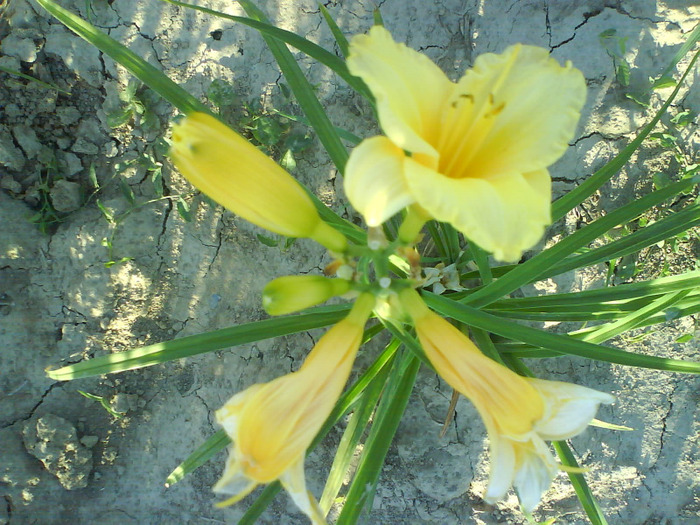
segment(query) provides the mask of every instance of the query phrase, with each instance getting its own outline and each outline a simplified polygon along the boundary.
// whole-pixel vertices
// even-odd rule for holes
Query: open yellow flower
[[[377,226],[404,207],[411,205],[420,214],[451,224],[466,236],[500,260],[513,261],[538,241],[550,219],[551,182],[547,168],[562,155],[573,136],[585,98],[585,78],[568,63],[562,68],[543,48],[523,45],[513,45],[499,55],[489,53],[479,56],[473,66],[457,83],[453,82],[427,57],[394,41],[384,28],[375,25],[367,35],[358,35],[352,39],[347,63],[350,71],[364,80],[375,96],[380,124],[386,135],[366,139],[352,152],[345,172],[345,190],[353,206],[362,213],[369,226]]]
[[[574,384],[522,377],[482,354],[478,349],[461,331],[429,309],[414,290],[406,290],[400,293],[401,303],[413,320],[419,340],[429,360],[447,383],[471,401],[481,415],[489,435],[492,466],[485,500],[492,503],[502,498],[511,486],[515,486],[523,508],[528,512],[532,511],[558,471],[558,466],[545,441],[568,439],[582,432],[593,418],[600,404],[614,402],[614,396]]]
[[[324,516],[313,496],[306,490],[304,474],[304,457],[308,447],[331,412],[346,383],[362,338],[364,325],[374,306],[374,297],[364,294],[359,297],[348,316],[329,330],[318,342],[297,372],[291,373],[264,384],[256,384],[233,396],[216,414],[217,421],[222,425],[233,442],[224,473],[213,489],[219,493],[233,495],[220,506],[235,504],[259,485],[279,480],[297,505],[315,524],[325,524]]]
[[[240,135],[211,115],[196,112],[188,115],[173,128],[170,156],[178,169],[193,185],[218,203],[254,224],[284,236],[312,238],[330,250],[340,252],[345,250],[347,242],[345,237],[321,219],[311,199],[302,186],[287,172]]]

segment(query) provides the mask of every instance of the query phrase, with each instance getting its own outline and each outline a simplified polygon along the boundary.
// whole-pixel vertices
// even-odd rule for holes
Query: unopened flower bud
[[[178,169],[195,187],[226,208],[256,225],[285,236],[312,238],[333,252],[344,252],[347,242],[344,236],[321,219],[311,199],[302,186],[288,173],[244,138],[211,115],[196,112],[190,114],[173,128],[171,158]]]
[[[317,275],[307,275],[303,276],[286,276],[278,278],[268,283],[263,290],[263,307],[269,315],[282,315],[298,311],[324,302],[332,297],[346,293],[350,287],[350,283],[343,279],[333,279]]]

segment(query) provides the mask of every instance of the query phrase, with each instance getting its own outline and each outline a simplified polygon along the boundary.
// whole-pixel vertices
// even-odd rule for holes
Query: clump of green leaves
[[[146,132],[154,132],[161,129],[161,122],[155,109],[155,105],[160,99],[159,95],[147,87],[137,80],[132,78],[127,85],[126,89],[119,93],[120,107],[112,111],[107,114],[107,122],[110,127],[115,128],[125,125],[133,121],[135,126],[139,127]]]
[[[312,145],[313,140],[307,126],[296,125],[299,119],[290,115],[270,104],[264,104],[259,98],[251,102],[240,101],[232,84],[222,79],[216,79],[210,84],[207,94],[210,101],[222,114],[232,112],[235,127],[255,145],[268,155],[278,160],[281,166],[292,173],[296,168],[296,162],[300,155]],[[279,83],[279,93],[282,98],[282,107],[290,106],[291,102],[291,92],[285,83]],[[235,105],[239,106],[231,111]]]
[[[36,196],[38,200],[36,212],[28,218],[29,222],[36,224],[41,233],[46,234],[51,233],[58,224],[63,220],[63,216],[54,207],[50,197],[50,193],[54,183],[60,176],[58,172],[58,165],[56,159],[55,154],[49,150],[45,150],[40,157],[39,161],[43,164],[44,168],[39,171],[39,181],[35,186]]]
[[[625,87],[629,86],[631,69],[629,64],[625,57],[626,51],[626,45],[627,37],[621,37],[617,35],[617,30],[613,28],[604,31],[599,34],[599,40],[606,52],[612,59],[616,77],[616,79],[620,85]]]
[[[672,74],[673,70],[679,62],[692,48],[700,38],[695,30],[686,42],[676,53],[665,69],[656,77],[648,77],[646,82],[634,91],[629,90],[625,93],[626,97],[645,108],[650,108],[651,93],[656,90],[675,87],[677,83]],[[615,28],[611,28],[599,33],[599,41],[613,61],[616,79],[623,88],[630,88],[631,66],[625,57],[627,37],[619,37]]]
[[[293,246],[296,241],[296,238],[280,236],[275,237],[261,234],[257,234],[257,238],[259,242],[269,247],[279,247],[282,252],[286,252]]]
[[[681,167],[680,177],[686,177],[694,175],[698,170],[698,164],[694,162],[685,152],[683,148],[683,139],[681,135],[683,130],[694,121],[694,116],[689,110],[681,110],[672,117],[666,120],[660,122],[665,129],[663,131],[651,133],[649,138],[658,142],[663,149],[671,151],[675,159]]]
[[[191,197],[191,193],[171,195],[163,182],[162,169],[162,158],[168,148],[168,144],[164,139],[160,139],[149,146],[144,154],[134,159],[115,165],[113,175],[109,182],[118,181],[121,193],[128,205],[125,210],[117,214],[107,208],[97,197],[96,204],[105,219],[111,226],[110,234],[102,239],[101,243],[106,248],[108,260],[104,263],[106,268],[134,259],[127,256],[115,259],[114,252],[114,239],[119,227],[134,212],[142,208],[159,202],[168,201],[173,202],[180,217],[187,222],[192,222],[192,217],[187,199]],[[122,174],[130,167],[145,168],[146,174],[143,180],[149,181],[154,197],[138,198],[131,187]],[[94,170],[91,166],[90,179],[94,189],[94,196],[101,189]]]

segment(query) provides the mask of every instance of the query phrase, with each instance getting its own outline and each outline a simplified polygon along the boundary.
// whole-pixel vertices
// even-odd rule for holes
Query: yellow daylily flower
[[[510,487],[515,486],[523,508],[528,512],[532,511],[558,471],[558,466],[545,441],[568,439],[582,432],[593,419],[600,403],[613,403],[614,396],[588,388],[568,383],[523,377],[482,354],[469,338],[447,321],[429,310],[418,294],[412,289],[400,293],[400,301],[414,322],[418,337],[427,357],[446,382],[472,402],[484,421],[490,439],[491,472],[485,500],[491,503],[503,498]]]
[[[259,485],[279,480],[299,508],[316,524],[326,524],[324,516],[315,499],[305,488],[304,461],[306,450],[331,412],[347,381],[361,340],[365,323],[374,306],[374,297],[364,293],[358,299],[347,317],[334,326],[320,339],[298,371],[286,375],[264,384],[256,384],[233,396],[215,415],[233,442],[224,473],[213,489],[217,493],[227,494],[233,496],[219,505],[231,505],[242,499]]]
[[[409,204],[418,215],[450,223],[468,238],[501,260],[514,261],[537,242],[550,222],[551,182],[547,168],[563,154],[573,136],[585,98],[586,87],[583,75],[569,63],[562,67],[542,48],[520,44],[509,47],[500,55],[488,53],[478,57],[473,66],[457,83],[453,82],[427,57],[393,40],[389,32],[377,25],[368,34],[355,36],[351,41],[347,64],[350,71],[364,80],[375,97],[380,124],[385,135],[366,139],[352,152],[345,173],[345,191],[352,205],[362,213],[369,226],[377,226]]]
[[[195,112],[189,114],[173,128],[170,156],[178,170],[197,188],[221,205],[256,225],[285,236],[312,238],[332,251],[343,252],[347,244],[345,237],[321,219],[311,199],[302,186],[288,173],[244,138],[214,117],[204,113]]]
[[[298,276],[285,276],[277,278],[267,284],[263,291],[263,307],[269,315],[283,315],[299,311],[324,302],[332,297],[345,294],[350,288],[350,282],[344,279],[326,277],[319,275],[302,275]]]

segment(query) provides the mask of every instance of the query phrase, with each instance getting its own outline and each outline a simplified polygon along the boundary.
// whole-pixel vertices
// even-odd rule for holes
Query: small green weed
[[[103,408],[112,416],[117,419],[122,418],[125,414],[115,411],[107,400],[103,397],[93,394],[78,390],[78,393],[91,400],[98,401]]]
[[[236,94],[233,86],[227,81],[220,79],[216,79],[210,84],[207,94],[210,101],[222,114],[231,112],[236,128],[255,145],[270,156],[276,159],[288,171],[293,172],[296,168],[296,159],[314,143],[307,126],[296,125],[296,121],[285,113],[271,105],[265,106],[261,100],[256,100],[250,103],[241,102]],[[289,89],[284,83],[279,83],[279,90],[283,100],[282,106],[287,106],[291,104],[291,93]],[[240,109],[232,110],[237,105]]]
[[[125,90],[120,93],[119,98],[122,104],[119,108],[107,114],[107,122],[110,127],[115,128],[122,126],[133,121],[134,125],[146,132],[153,132],[161,129],[161,121],[154,109],[155,105],[159,101],[159,96],[154,92],[135,79],[131,79],[128,84]]]
[[[616,30],[611,28],[600,33],[599,38],[601,44],[611,58],[612,58],[616,79],[620,85],[625,87],[629,86],[630,80],[631,67],[625,57],[626,51],[626,43],[627,37],[619,37]]]

